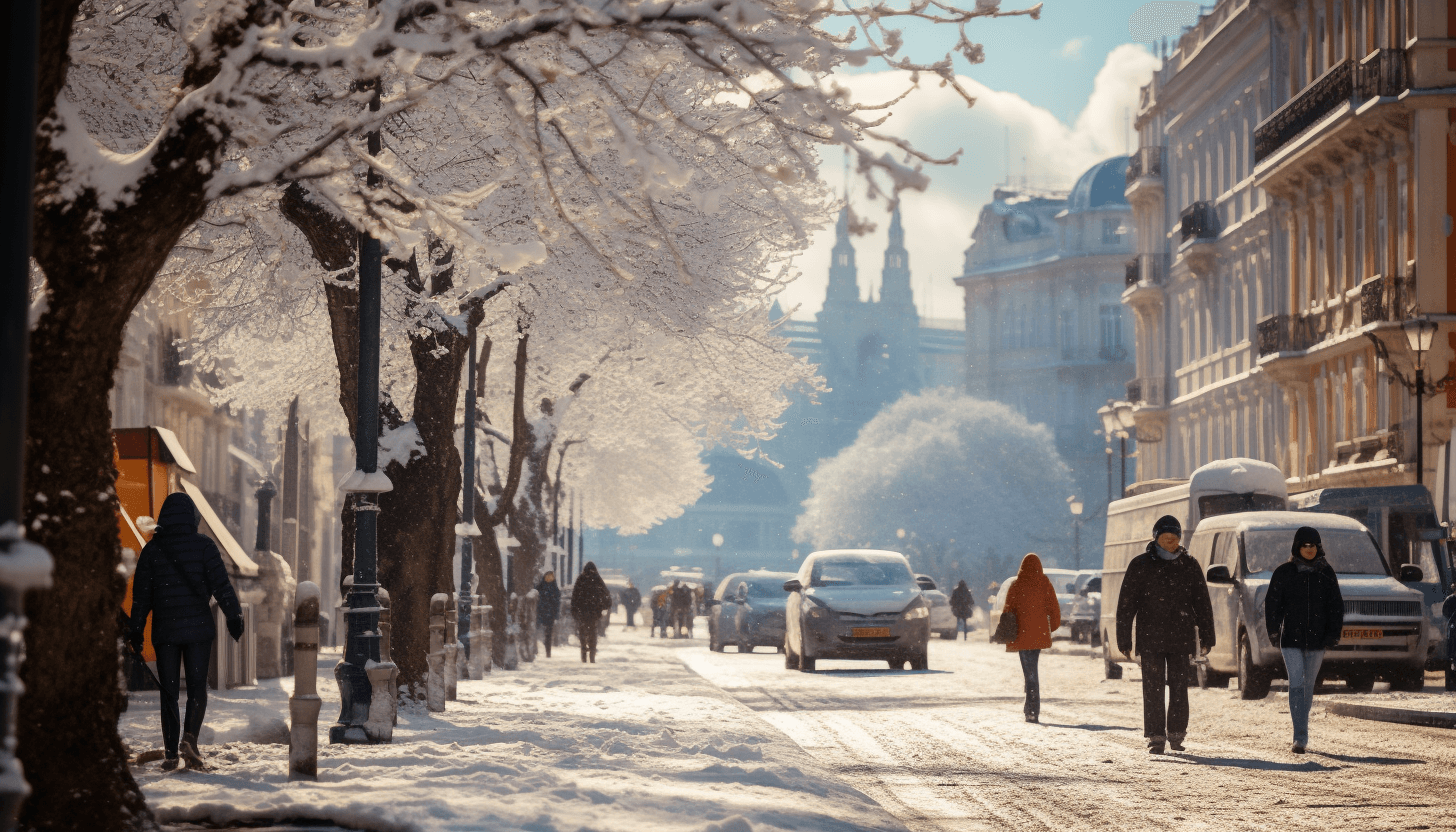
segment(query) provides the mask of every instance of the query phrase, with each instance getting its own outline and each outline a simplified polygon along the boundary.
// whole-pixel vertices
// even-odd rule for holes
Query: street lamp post
[[[372,699],[371,667],[377,672],[393,668],[380,663],[379,607],[377,593],[377,542],[379,494],[393,489],[386,475],[378,470],[380,317],[381,301],[382,253],[380,241],[368,232],[359,235],[359,270],[356,469],[344,483],[343,490],[354,495],[355,527],[355,548],[353,581],[345,613],[347,638],[344,658],[334,669],[340,691],[342,708],[338,722],[330,728],[330,743],[358,744],[388,741],[390,735],[372,735],[366,730]],[[378,130],[367,134],[369,154],[377,155],[382,147]],[[380,110],[379,85],[376,80],[369,110]],[[366,183],[372,188],[380,185],[379,174],[371,169]]]
[[[1425,384],[1424,357],[1431,348],[1438,326],[1435,322],[1424,318],[1415,318],[1404,322],[1402,326],[1410,349],[1414,357],[1415,371],[1414,389],[1416,402],[1415,426],[1416,438],[1416,485],[1423,485],[1424,454],[1423,419],[1423,404],[1425,396]]]
[[[466,659],[469,660],[471,647],[470,628],[472,603],[471,584],[473,568],[473,536],[479,532],[474,526],[475,469],[476,373],[477,348],[475,327],[471,326],[469,333],[469,346],[467,364],[467,380],[465,400],[462,518],[460,581],[458,595],[458,628],[459,640],[464,647]]]
[[[711,542],[714,547],[715,573],[716,579],[721,580],[723,576],[721,565],[721,548],[724,542],[724,536],[720,533],[716,533],[712,535]]]
[[[1084,507],[1083,503],[1074,496],[1068,498],[1069,508],[1074,518],[1073,522],[1074,532],[1074,557],[1075,569],[1080,571],[1080,526],[1082,522],[1081,517]]]
[[[1119,442],[1120,455],[1121,483],[1122,489],[1119,493],[1119,497],[1126,494],[1126,449],[1127,429],[1123,426],[1119,408],[1122,403],[1111,402],[1098,410],[1098,414],[1103,424],[1104,434],[1110,442],[1111,438],[1116,436]],[[1109,476],[1109,505],[1111,501],[1111,450],[1109,446],[1108,450]]]
[[[0,715],[0,830],[13,830],[20,805],[30,790],[14,752],[16,704],[21,688],[17,673],[24,627],[23,600],[26,590],[50,587],[53,561],[45,548],[24,539],[23,493],[28,351],[33,154],[39,0],[8,0],[0,10],[0,73],[0,113],[5,117],[0,136],[0,260],[0,568]]]

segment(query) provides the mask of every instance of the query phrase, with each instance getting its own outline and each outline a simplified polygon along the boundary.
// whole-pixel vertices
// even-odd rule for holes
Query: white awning
[[[261,461],[246,452],[229,443],[228,448],[229,454],[250,468],[260,477],[268,477],[268,471]]]
[[[156,431],[168,453],[173,457],[172,461],[187,473],[197,473],[196,469],[174,432],[162,427],[153,426],[152,430]]]
[[[209,529],[220,544],[224,555],[232,561],[240,575],[251,577],[258,575],[259,567],[245,552],[232,536],[205,498],[201,489],[183,478],[180,482],[183,488],[195,503]]]

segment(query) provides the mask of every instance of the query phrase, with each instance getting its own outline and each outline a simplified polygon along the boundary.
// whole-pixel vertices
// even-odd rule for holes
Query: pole
[[[1423,470],[1424,466],[1423,453],[1423,411],[1424,389],[1424,370],[1418,365],[1415,372],[1416,378],[1415,390],[1416,398],[1416,440],[1415,444],[1416,452],[1416,485],[1423,485]]]
[[[1080,531],[1081,519],[1074,519],[1074,562],[1076,571],[1080,571]]]
[[[382,740],[366,733],[373,687],[366,668],[370,662],[380,664],[377,562],[378,494],[390,488],[378,468],[379,369],[382,252],[379,240],[364,232],[359,241],[358,356],[356,470],[346,485],[354,497],[355,523],[355,551],[353,581],[346,610],[347,638],[344,659],[334,669],[343,702],[339,722],[330,728],[330,743],[368,743]],[[382,147],[378,130],[368,133],[368,152],[376,156]],[[375,82],[369,110],[377,112],[380,108],[379,83]],[[380,184],[378,174],[371,169],[366,183],[372,188]]]
[[[476,376],[477,349],[475,327],[470,327],[465,406],[462,519],[468,533],[462,536],[461,547],[461,570],[458,596],[459,640],[464,647],[466,659],[470,656],[471,580],[473,565],[473,537],[470,533],[474,515],[475,468]]]
[[[1109,443],[1105,448],[1107,464],[1107,501],[1109,506],[1113,499],[1112,493],[1113,483],[1112,458],[1113,453]]]
[[[1127,455],[1126,446],[1128,437],[1124,434],[1119,436],[1120,450],[1120,466],[1121,486],[1120,497],[1126,495],[1127,483],[1126,461]]]
[[[20,763],[14,756],[16,703],[21,690],[17,672],[24,627],[23,600],[26,590],[50,586],[52,562],[46,549],[23,538],[24,449],[27,394],[29,286],[32,219],[32,194],[38,48],[38,0],[10,0],[0,5],[0,79],[0,112],[5,120],[0,136],[0,564],[6,577],[0,584],[0,830],[13,830],[21,803],[30,791]]]

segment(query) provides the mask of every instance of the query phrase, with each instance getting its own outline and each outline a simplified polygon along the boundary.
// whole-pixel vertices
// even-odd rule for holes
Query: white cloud
[[[1061,57],[1069,59],[1078,59],[1082,57],[1082,52],[1090,39],[1084,36],[1070,39],[1065,43],[1060,51]]]
[[[990,89],[963,75],[958,82],[978,101],[970,109],[954,91],[927,83],[894,108],[882,131],[911,140],[916,147],[939,158],[964,150],[957,165],[926,167],[933,183],[925,193],[902,193],[902,212],[915,296],[922,315],[960,318],[963,314],[962,292],[952,281],[961,271],[965,249],[970,245],[975,221],[996,185],[1009,179],[1017,184],[1025,178],[1034,187],[1067,188],[1092,165],[1136,145],[1124,115],[1136,112],[1139,88],[1149,80],[1157,62],[1142,46],[1122,45],[1111,51],[1097,74],[1087,104],[1071,126],[1015,94]],[[801,275],[780,297],[785,309],[799,304],[798,318],[810,318],[822,307],[834,234],[833,225],[820,231],[795,264]],[[873,233],[854,239],[862,297],[872,288],[878,294],[888,218],[883,204],[867,205],[862,184],[851,180],[851,195],[856,211],[878,224]],[[909,77],[903,72],[852,75],[838,80],[864,102],[889,100],[905,88]],[[833,151],[820,164],[825,180],[841,191],[843,182],[843,158]]]

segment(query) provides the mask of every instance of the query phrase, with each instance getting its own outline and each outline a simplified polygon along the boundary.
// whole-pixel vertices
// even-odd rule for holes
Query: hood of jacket
[[[183,492],[175,492],[166,497],[157,517],[158,528],[170,532],[184,532],[197,533],[201,522],[201,515],[194,502],[189,495]]]
[[[1043,567],[1038,555],[1034,553],[1029,553],[1023,558],[1016,577],[1018,582],[1023,580],[1040,578],[1044,576]]]

